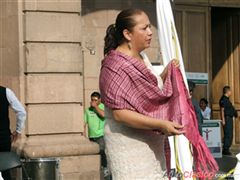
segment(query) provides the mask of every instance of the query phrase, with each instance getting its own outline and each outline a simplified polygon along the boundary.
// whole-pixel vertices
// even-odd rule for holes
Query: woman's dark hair
[[[128,30],[131,32],[136,23],[134,20],[133,16],[141,14],[143,11],[139,9],[127,9],[120,12],[117,17],[116,20],[115,24],[111,24],[107,29],[106,31],[106,35],[104,39],[105,43],[104,48],[104,55],[106,55],[110,50],[118,48],[117,47],[117,46],[124,42],[125,39],[123,34],[123,30],[127,29]]]
[[[200,101],[201,103],[203,101],[207,106],[208,104],[208,103],[207,99],[203,98],[201,98]]]

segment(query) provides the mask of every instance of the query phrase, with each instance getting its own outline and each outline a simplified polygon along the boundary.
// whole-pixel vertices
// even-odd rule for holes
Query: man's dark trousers
[[[0,152],[10,152],[11,150],[11,139],[9,134],[7,133],[0,133]],[[2,174],[3,179],[6,180],[11,180],[10,170],[6,170],[8,171],[3,171],[1,172]]]
[[[225,116],[225,124],[223,128],[224,130],[224,134],[223,147],[223,151],[229,151],[230,146],[231,147],[233,139],[233,117],[227,116]]]
[[[101,166],[103,167],[107,167],[107,160],[105,152],[105,144],[104,137],[102,136],[100,137],[94,138],[90,138],[90,140],[99,144],[100,150],[101,162]]]

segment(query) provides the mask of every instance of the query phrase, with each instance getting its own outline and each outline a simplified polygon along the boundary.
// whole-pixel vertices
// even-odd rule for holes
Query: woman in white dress
[[[121,11],[116,19],[116,23],[109,26],[106,33],[104,51],[105,57],[103,61],[100,78],[100,88],[103,101],[105,104],[105,116],[106,120],[105,133],[106,152],[113,180],[140,180],[169,179],[164,174],[166,168],[164,150],[164,135],[178,135],[183,133],[181,125],[167,120],[161,120],[136,112],[133,107],[128,109],[122,108],[121,103],[118,98],[123,99],[127,104],[127,94],[121,93],[121,83],[129,83],[121,81],[126,81],[134,76],[144,76],[140,78],[145,78],[143,73],[148,71],[154,75],[158,86],[161,90],[168,70],[164,70],[160,77],[155,73],[150,63],[142,51],[150,46],[152,35],[151,27],[149,19],[144,11],[136,9],[129,9]],[[137,73],[130,71],[126,79],[122,79],[120,74],[124,68],[134,68],[140,65],[144,72],[137,72]],[[120,87],[116,90],[118,94],[111,94],[111,90],[119,85]],[[170,62],[175,66],[179,66],[177,59]],[[110,79],[112,74],[120,77],[116,79]],[[147,104],[138,104],[144,108],[148,108]],[[113,106],[109,108],[108,103],[114,101]],[[133,96],[128,98],[138,98]],[[104,63],[110,64],[110,67]]]

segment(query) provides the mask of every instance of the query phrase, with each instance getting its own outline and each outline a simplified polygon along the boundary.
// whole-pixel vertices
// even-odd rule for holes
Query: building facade
[[[179,35],[184,58],[186,70],[193,72],[203,72],[209,74],[209,89],[205,86],[198,86],[195,95],[196,98],[207,97],[207,90],[210,94],[210,103],[212,110],[212,116],[215,120],[220,118],[219,100],[222,94],[222,89],[225,85],[229,85],[231,88],[233,93],[231,99],[236,109],[240,112],[240,82],[239,75],[240,67],[239,44],[240,40],[239,38],[240,32],[239,30],[240,0],[189,0],[191,1],[183,0],[175,0],[175,18],[177,30]],[[235,120],[234,127],[234,144],[240,144],[240,120],[239,118]]]

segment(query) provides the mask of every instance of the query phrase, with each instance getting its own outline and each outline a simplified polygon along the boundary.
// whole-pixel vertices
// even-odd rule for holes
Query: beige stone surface
[[[26,158],[31,158],[50,157],[60,157],[69,156],[90,155],[98,154],[99,150],[99,148],[98,144],[92,142],[80,134],[59,134],[57,135],[41,135],[31,136],[27,137],[25,141],[24,146],[22,149],[22,155]]]
[[[24,157],[31,158],[50,157],[54,157],[58,156],[58,157],[75,155],[86,154],[92,154],[92,151],[94,150],[94,151],[95,153],[95,149],[93,149],[94,148],[90,146],[93,146],[89,144],[82,144],[84,143],[78,144],[68,144],[68,142],[63,142],[63,144],[51,145],[46,146],[44,144],[36,146],[25,146],[23,149],[24,153]],[[98,148],[98,145],[96,144],[97,147],[96,148]]]
[[[87,77],[98,77],[100,73],[101,66],[101,62],[103,58],[101,58],[99,57],[99,53],[103,53],[103,49],[102,48],[101,52],[99,48],[96,49],[96,53],[95,55],[91,55],[88,50],[84,49],[84,76]]]
[[[24,14],[25,36],[25,41],[44,41],[65,42],[81,42],[81,17],[79,14],[73,13],[59,13],[37,12],[27,12]]]
[[[31,104],[27,106],[27,108],[28,116],[26,134],[30,135],[39,134],[45,134],[64,133],[83,132],[84,130],[83,112],[83,108],[84,107],[79,104],[41,104],[31,105]]]
[[[18,18],[17,14],[11,14],[11,12],[14,13],[13,11],[15,10],[16,11],[13,7],[9,5],[10,6],[5,7],[7,10],[6,14],[5,15],[3,10],[2,12],[2,8],[5,8],[3,7],[1,7],[0,12],[1,10],[0,21],[0,26],[1,24],[0,33],[0,48],[17,48],[18,46],[19,45],[14,43],[18,42],[18,35],[17,28]],[[10,3],[11,5],[15,5],[15,3]],[[8,7],[12,7],[8,9],[7,9]],[[9,13],[10,12],[10,15]]]
[[[82,23],[83,21],[83,26],[90,27],[96,27],[94,28],[102,27],[106,27],[108,24],[107,19],[108,21],[107,15],[107,11],[105,10],[98,10],[100,11],[95,11],[87,14],[83,16]],[[101,1],[100,3],[102,3]]]
[[[81,74],[29,74],[26,78],[26,90],[27,94],[26,95],[26,102],[29,103],[54,103],[75,102],[77,103],[82,102],[83,98],[83,87],[82,76],[79,75]]]
[[[67,144],[77,144],[81,143],[86,144],[90,143],[91,145],[96,144],[89,141],[89,139],[85,137],[80,133],[69,133],[67,134],[59,134],[43,135],[39,135],[29,136],[25,138],[26,144],[27,145],[29,146],[46,145],[46,146],[51,145],[63,144],[67,142]],[[96,152],[95,151],[91,153],[97,153],[98,153],[98,149]]]
[[[1,5],[0,3],[0,18],[2,17],[6,18],[4,17],[14,16],[18,14],[17,11],[17,5],[18,7],[17,1],[19,0],[12,0],[10,1],[0,1]]]
[[[120,10],[113,9],[109,9],[107,12],[107,19],[108,21],[107,22],[110,26],[110,24],[114,24],[116,20],[117,15],[120,13]]]
[[[85,84],[84,88],[89,90],[94,89],[98,89],[99,87],[99,78],[97,77],[85,77]]]
[[[60,178],[61,178],[65,180],[100,180],[100,169],[99,171],[95,171],[82,173],[68,173],[60,174]]]
[[[90,180],[88,179],[95,180],[99,180],[100,178],[100,156],[98,155],[93,155],[89,156],[76,156],[64,157],[60,159],[60,174],[63,179],[72,180]]]
[[[18,80],[19,72],[19,54],[18,37],[19,39],[18,32],[18,24],[17,1],[15,0],[11,0],[13,1],[1,1],[0,4],[0,83],[2,86],[6,86],[14,90],[17,95],[19,94],[19,78]]]
[[[81,44],[57,43],[26,43],[25,47],[26,61],[26,72],[82,72],[82,49],[80,45]]]
[[[78,156],[62,157],[60,160],[60,177],[64,179],[65,180],[99,180],[100,178],[100,156],[98,155],[89,155],[87,156]]]
[[[81,1],[79,0],[24,0],[23,5],[24,10],[30,10],[37,11],[35,10],[50,11],[56,11],[73,12],[80,12],[81,8]]]
[[[59,160],[61,161],[60,166],[60,172],[63,173],[82,173],[98,171],[100,166],[100,156],[98,155],[85,156],[83,155],[81,156],[77,156],[63,157]]]

